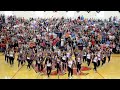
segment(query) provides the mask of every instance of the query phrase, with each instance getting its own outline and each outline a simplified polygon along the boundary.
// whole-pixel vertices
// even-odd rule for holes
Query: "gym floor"
[[[18,68],[17,55],[16,55],[14,63],[14,64],[11,68],[10,64],[6,63],[4,59],[4,56],[1,52],[0,55],[0,79],[47,79],[47,75],[43,75],[39,73],[36,73],[34,69],[32,67],[31,70],[27,69],[27,63],[24,65]],[[73,79],[120,79],[120,69],[119,71],[120,65],[120,54],[112,54],[111,59],[112,60],[108,63],[106,60],[106,64],[97,68],[97,72],[95,73],[93,70],[93,66],[92,62],[90,66],[91,70],[81,71],[84,73],[89,73],[85,75],[86,74],[80,75],[73,75]],[[59,77],[56,75],[51,75],[49,79],[68,79],[68,74],[66,71],[66,74],[62,75],[59,76]],[[87,64],[85,63],[83,63],[82,66],[86,66],[87,68]],[[52,71],[54,71],[53,69]]]

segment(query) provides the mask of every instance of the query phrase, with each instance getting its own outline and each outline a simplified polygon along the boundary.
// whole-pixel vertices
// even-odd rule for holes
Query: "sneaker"
[[[71,76],[71,79],[73,79],[73,76]]]

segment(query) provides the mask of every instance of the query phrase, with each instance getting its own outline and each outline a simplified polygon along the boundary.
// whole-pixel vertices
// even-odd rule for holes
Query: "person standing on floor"
[[[73,78],[73,63],[74,63],[72,59],[70,58],[69,58],[68,62],[67,66],[68,64],[68,78],[71,79]],[[71,73],[71,78],[70,76]]]
[[[9,54],[8,49],[6,49],[4,55],[5,53],[5,63],[7,60],[7,64],[9,60]]]
[[[43,70],[44,66],[43,68],[44,57],[42,56],[38,59],[40,59],[40,71],[44,71]]]
[[[18,60],[18,66],[19,68],[21,61],[22,63],[22,53],[19,53],[17,60]]]
[[[87,61],[88,67],[90,64],[91,60],[91,56],[90,51],[88,51],[87,56]]]
[[[104,50],[102,56],[103,54],[102,58],[103,57],[102,61],[102,65],[106,63],[106,52]]]
[[[99,50],[97,56],[98,56],[98,60],[97,67],[101,66],[100,65],[100,62],[102,58],[101,57],[101,52]]]
[[[77,67],[77,75],[79,75],[81,71],[79,70],[81,70],[82,58],[83,57],[77,56],[77,58],[75,59],[77,59],[76,63]]]
[[[107,51],[108,62],[110,62],[111,56],[111,52],[109,48]]]
[[[27,68],[31,69],[30,68],[30,52],[28,52],[27,55],[27,61],[28,63]]]
[[[86,59],[87,54],[86,50],[83,50],[83,62],[86,61],[84,62],[88,61]]]
[[[10,62],[9,57],[9,50],[8,48],[7,55],[7,63]]]
[[[38,67],[38,72],[40,72],[40,56],[38,54],[36,60],[37,64],[36,64]]]
[[[57,73],[58,77],[59,75],[60,70],[61,72],[61,64],[60,57],[57,57],[56,63]]]
[[[97,54],[95,54],[93,59],[93,63],[95,72],[97,72],[97,63],[98,59]]]
[[[15,56],[14,49],[12,48],[9,53],[10,65],[12,66],[14,64],[14,60]]]
[[[67,58],[65,52],[62,57],[62,68],[63,74],[65,72],[66,66],[66,62]]]
[[[50,73],[51,75],[52,65],[52,61],[50,57],[47,57],[45,63],[47,70],[47,74],[49,79]]]

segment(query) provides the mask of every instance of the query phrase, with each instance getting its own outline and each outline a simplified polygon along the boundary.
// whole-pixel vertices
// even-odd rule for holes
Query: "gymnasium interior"
[[[35,58],[36,53],[34,51],[34,57],[29,70],[28,67],[27,67],[29,63],[25,60],[22,65],[18,66],[18,57],[19,53],[21,53],[21,48],[32,48],[31,51],[34,47],[37,48],[37,54],[43,52],[41,48],[45,49],[46,53],[50,52],[52,58],[54,59],[53,53],[59,51],[62,45],[62,52],[72,52],[70,61],[71,60],[75,61],[75,57],[74,53],[76,52],[80,53],[84,51],[84,49],[88,50],[88,51],[92,49],[95,55],[98,55],[98,52],[101,51],[107,52],[108,48],[111,52],[110,61],[109,61],[106,53],[106,61],[103,66],[102,63],[102,57],[101,59],[99,67],[97,66],[96,65],[97,71],[94,71],[95,67],[93,63],[93,59],[92,58],[90,64],[88,67],[87,61],[83,63],[83,58],[81,58],[81,65],[80,72],[81,73],[77,74],[77,70],[76,61],[74,66],[73,67],[73,72],[72,79],[120,79],[120,69],[119,71],[120,65],[120,12],[118,11],[0,11],[0,79],[70,79],[68,76],[68,68],[65,68],[64,73],[62,73],[62,69],[63,62],[61,60],[59,75],[58,75],[55,60],[52,61],[51,70],[49,78],[48,77],[46,70],[45,61],[43,61],[43,70],[41,71],[38,70],[38,66],[36,64],[36,56]],[[15,53],[14,59],[14,63],[15,64],[11,65],[8,59],[8,63],[5,59],[5,52],[9,47],[10,51],[12,47],[13,48]],[[67,33],[70,32],[68,36],[71,40],[72,41],[76,40],[77,44],[76,43],[70,46],[69,45],[66,39],[66,33]],[[38,42],[37,40],[41,41],[49,41],[49,46],[47,42],[43,43]],[[88,41],[84,41],[88,38],[87,37],[94,38],[89,40]],[[24,51],[26,49],[22,49],[23,50],[24,54],[22,52],[22,55],[26,54]],[[61,44],[63,38],[64,40],[64,45],[62,42]],[[77,41],[76,37],[77,37],[79,36],[78,41]],[[74,45],[75,49],[73,51],[73,47]],[[58,34],[62,32],[62,35]],[[17,46],[13,46],[17,43]],[[75,33],[74,36],[72,33]],[[42,32],[46,32],[45,34]],[[88,43],[91,42],[90,44]],[[10,44],[11,46],[8,45]]]

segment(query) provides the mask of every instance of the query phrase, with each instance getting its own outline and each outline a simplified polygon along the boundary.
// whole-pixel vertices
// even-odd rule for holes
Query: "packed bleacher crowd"
[[[0,18],[0,50],[5,53],[7,59],[7,51],[9,55],[10,54],[14,54],[11,52],[19,52],[18,59],[18,61],[23,60],[22,65],[27,59],[29,68],[32,63],[33,62],[29,60],[36,60],[36,65],[38,64],[40,70],[40,65],[42,65],[41,68],[45,67],[39,62],[40,57],[44,62],[43,58],[46,58],[45,64],[49,66],[50,64],[46,62],[48,61],[52,62],[54,58],[55,59],[62,62],[63,72],[64,70],[64,66],[65,68],[67,63],[68,67],[71,62],[68,62],[70,57],[73,55],[75,56],[75,60],[78,60],[79,62],[78,57],[81,61],[85,56],[85,61],[87,61],[89,67],[90,61],[91,60],[93,60],[95,69],[96,71],[96,62],[100,61],[99,60],[95,61],[96,60],[95,58],[98,53],[100,53],[100,60],[102,60],[101,56],[101,52],[106,55],[105,57],[109,56],[110,53],[120,53],[120,20],[116,17],[111,17],[107,20],[93,19],[88,19],[81,16],[76,19],[65,19],[64,17],[60,18],[49,18],[47,19],[35,18],[26,19],[22,18],[18,18],[15,16],[9,16],[6,21],[4,16],[3,14]],[[11,61],[15,59],[10,58],[10,64],[13,64],[13,61]],[[106,61],[102,61],[102,64],[106,63],[104,62]],[[58,63],[56,67],[60,67]],[[77,66],[78,70],[81,66]],[[70,67],[68,71],[71,71]],[[87,56],[90,52],[90,57],[89,55]],[[83,53],[86,52],[86,54]],[[49,67],[48,70],[50,70]],[[109,54],[107,53],[110,52]],[[13,56],[15,55],[10,55]]]

